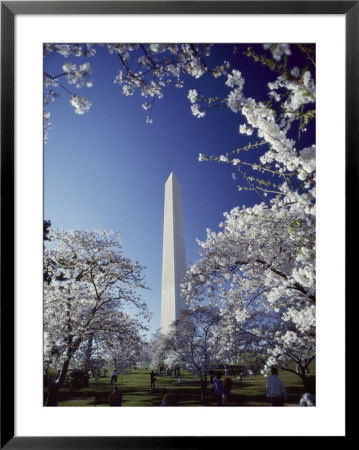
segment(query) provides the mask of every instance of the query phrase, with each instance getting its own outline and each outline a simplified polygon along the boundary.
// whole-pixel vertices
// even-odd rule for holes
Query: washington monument
[[[180,291],[180,282],[186,271],[186,256],[182,210],[182,206],[180,184],[172,171],[165,185],[164,221],[163,234],[162,282],[161,311],[161,333],[167,333],[171,324],[179,315],[185,307],[185,301],[182,299]]]

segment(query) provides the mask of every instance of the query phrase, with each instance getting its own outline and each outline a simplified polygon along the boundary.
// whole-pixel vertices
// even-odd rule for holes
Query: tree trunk
[[[315,394],[316,389],[315,380],[315,376],[311,375],[308,375],[307,368],[302,366],[299,366],[299,370],[298,374],[302,380],[304,388],[304,393],[308,393]]]
[[[60,370],[60,373],[57,380],[50,385],[48,390],[48,394],[46,402],[46,406],[57,406],[58,396],[59,391],[65,379],[71,359],[73,355],[76,351],[80,345],[81,341],[77,341],[72,348],[68,349],[66,358]]]
[[[85,356],[85,363],[84,370],[86,375],[87,375],[84,387],[89,387],[89,377],[88,375],[91,368],[91,360],[92,352],[93,340],[93,336],[90,336],[90,338],[88,340]]]
[[[51,383],[48,389],[48,394],[46,402],[46,406],[57,406],[58,398],[58,393],[64,381],[69,365],[72,355],[71,356],[67,358],[64,362],[60,372],[60,374],[57,380]]]
[[[304,387],[304,391],[307,393],[309,393],[315,395],[316,391],[316,385],[315,376],[313,375],[309,376],[306,376],[304,380],[303,378]]]

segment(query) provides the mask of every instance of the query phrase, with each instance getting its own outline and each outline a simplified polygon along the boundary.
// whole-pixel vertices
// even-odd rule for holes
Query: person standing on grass
[[[109,396],[109,402],[110,406],[121,406],[122,404],[122,395],[121,390],[120,392],[116,386],[115,386],[113,390]]]
[[[150,376],[151,386],[151,390],[154,389],[155,389],[155,382],[156,380],[154,371],[152,369]]]
[[[222,406],[235,406],[238,404],[237,403],[233,401],[233,398],[231,394],[232,382],[233,381],[229,378],[224,378],[223,383],[222,402]]]
[[[284,406],[284,403],[287,399],[287,393],[285,387],[283,383],[278,376],[278,370],[276,367],[272,367],[271,370],[272,375],[267,378],[266,383],[266,387],[267,397],[270,399],[272,406]]]
[[[214,379],[213,390],[217,400],[217,406],[221,406],[222,404],[223,383],[223,382],[221,379],[221,374],[218,372],[217,372],[215,380]]]
[[[110,379],[110,385],[112,386],[115,382],[116,378],[114,370],[111,374]]]

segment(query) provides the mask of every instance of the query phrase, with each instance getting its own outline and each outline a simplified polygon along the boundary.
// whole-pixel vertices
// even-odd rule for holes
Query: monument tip
[[[171,179],[172,178],[176,178],[174,173],[172,170],[167,180]]]

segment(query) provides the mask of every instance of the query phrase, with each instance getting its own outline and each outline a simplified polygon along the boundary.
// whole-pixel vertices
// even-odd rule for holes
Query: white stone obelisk
[[[186,271],[186,255],[184,233],[180,184],[172,171],[166,182],[165,187],[164,221],[163,234],[162,282],[161,311],[161,333],[167,333],[171,324],[179,315],[185,307],[185,302],[181,296],[180,283]]]

